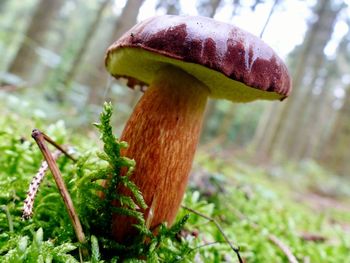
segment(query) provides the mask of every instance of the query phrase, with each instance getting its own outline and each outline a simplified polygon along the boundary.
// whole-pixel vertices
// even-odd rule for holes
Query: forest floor
[[[225,208],[226,202],[232,202],[237,219],[250,221],[251,230],[261,229],[260,237],[266,236],[265,230],[271,235],[277,235],[292,254],[296,255],[297,262],[350,262],[350,238],[350,185],[348,179],[339,177],[325,170],[313,161],[306,161],[299,164],[291,163],[283,165],[266,165],[257,166],[237,158],[233,160],[224,155],[222,159],[202,153],[202,157],[197,158],[197,168],[206,174],[211,170],[213,177],[222,175],[221,179],[226,181],[224,188],[228,193],[222,192],[217,197],[220,201],[215,203],[226,213],[232,209],[231,205]],[[255,253],[254,260],[246,262],[265,262],[269,261],[267,254],[268,248]],[[284,257],[276,259],[275,255],[270,257],[270,262],[293,262],[292,258],[288,258],[288,253],[284,253]],[[243,192],[246,198],[245,203],[238,203],[239,198],[235,197],[237,192]],[[248,241],[255,249],[259,246],[253,241]],[[244,242],[245,234],[241,238],[237,237],[237,242]],[[341,244],[345,246],[338,251],[334,248]],[[197,179],[197,187],[204,179]],[[236,222],[232,225],[236,225],[235,229],[242,224]],[[243,213],[247,208],[251,213]],[[281,246],[276,246],[283,250]]]
[[[238,262],[232,247],[240,247],[239,253],[244,262],[350,262],[350,184],[346,179],[335,176],[312,161],[307,161],[297,164],[291,163],[260,166],[239,158],[223,158],[215,154],[211,154],[198,149],[189,186],[178,216],[179,220],[186,214],[190,215],[188,221],[177,237],[158,245],[153,262]],[[41,118],[25,118],[5,110],[0,122],[0,181],[1,191],[0,196],[2,212],[0,214],[0,256],[2,262],[38,262],[42,259],[46,262],[80,262],[73,232],[68,230],[70,224],[64,209],[49,210],[44,202],[61,203],[55,194],[52,179],[45,179],[46,189],[40,191],[35,202],[33,219],[26,221],[21,220],[23,203],[30,181],[40,165],[42,158],[30,134],[33,127],[38,127],[60,143],[73,145],[79,153],[98,150],[100,144],[96,135],[92,138],[73,133],[66,129],[62,121],[49,125]],[[93,243],[94,238],[91,233],[90,259],[84,259],[90,262],[102,262],[105,257],[103,251],[97,253],[101,240],[97,235],[98,243]],[[73,165],[63,161],[60,166],[69,183],[74,182],[74,174],[80,171]],[[48,202],[48,196],[52,197]]]

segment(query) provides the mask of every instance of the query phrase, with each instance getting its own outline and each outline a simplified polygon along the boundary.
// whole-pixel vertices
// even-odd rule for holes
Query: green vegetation
[[[325,188],[321,183],[329,174],[313,163],[305,163],[301,165],[287,165],[283,168],[266,169],[256,168],[243,161],[225,161],[201,152],[197,156],[192,180],[176,223],[170,228],[161,225],[157,236],[153,235],[147,228],[138,207],[145,207],[142,196],[128,178],[135,166],[135,162],[120,155],[120,150],[128,144],[121,142],[113,135],[110,123],[112,111],[111,105],[106,103],[98,127],[104,147],[102,153],[98,149],[97,142],[65,129],[62,120],[48,127],[40,117],[29,120],[14,114],[8,114],[0,120],[0,198],[1,202],[0,223],[0,262],[141,262],[145,261],[152,262],[193,262],[197,259],[206,262],[234,262],[238,259],[220,230],[213,221],[200,215],[215,219],[234,247],[239,246],[242,258],[249,262],[288,262],[288,251],[300,261],[321,262],[350,262],[350,256],[350,209],[342,204],[350,199],[345,183],[335,179]],[[67,212],[50,173],[46,175],[35,200],[33,217],[26,221],[21,220],[23,204],[30,181],[36,173],[42,161],[41,153],[29,135],[33,127],[41,129],[60,144],[73,146],[75,150],[76,164],[64,156],[58,159],[58,164],[76,208],[88,242],[83,245],[77,243]],[[113,241],[110,235],[110,216],[115,212],[131,215],[138,219],[137,224],[140,234],[130,246],[123,246]],[[114,189],[121,184],[132,190],[134,198],[119,195]],[[110,176],[114,178],[108,186],[102,187],[100,181]],[[110,206],[110,200],[118,200],[124,204],[123,208]],[[120,170],[124,166],[129,171],[127,176],[121,177]],[[100,198],[97,192],[104,193],[105,198]],[[321,207],[329,202],[327,210]]]

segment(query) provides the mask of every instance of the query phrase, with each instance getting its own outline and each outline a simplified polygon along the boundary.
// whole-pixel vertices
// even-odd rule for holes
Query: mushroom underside
[[[286,96],[270,91],[266,91],[250,87],[238,81],[231,79],[225,75],[217,71],[195,63],[187,62],[161,54],[139,48],[129,47],[121,47],[110,51],[106,63],[109,72],[116,77],[123,77],[134,78],[143,83],[150,84],[157,74],[160,69],[167,65],[172,65],[179,68],[193,76],[207,86],[210,91],[210,97],[216,99],[226,99],[235,102],[248,102],[260,99],[265,100],[277,100],[282,99]]]

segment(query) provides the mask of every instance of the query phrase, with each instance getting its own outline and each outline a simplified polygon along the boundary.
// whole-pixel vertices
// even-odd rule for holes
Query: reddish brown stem
[[[120,140],[129,142],[129,146],[123,154],[136,160],[136,169],[131,178],[140,189],[148,206],[153,208],[150,214],[149,209],[145,211],[145,218],[151,230],[163,222],[172,223],[176,215],[183,197],[197,144],[201,128],[204,110],[209,92],[205,85],[183,71],[172,67],[166,67],[160,71],[137,105],[124,130]],[[126,235],[130,235],[134,221],[127,217],[114,215],[112,228],[113,234],[118,241],[123,241]],[[146,218],[152,213],[152,218]],[[126,194],[126,190],[121,190]]]

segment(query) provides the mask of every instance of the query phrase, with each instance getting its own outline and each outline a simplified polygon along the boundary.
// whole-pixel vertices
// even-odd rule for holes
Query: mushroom
[[[129,87],[148,85],[147,89],[136,106],[122,133],[121,140],[127,141],[130,145],[123,154],[136,160],[137,166],[131,178],[140,189],[148,206],[144,215],[150,229],[154,229],[163,222],[171,225],[180,206],[187,184],[202,125],[203,115],[208,98],[225,99],[235,102],[248,102],[259,99],[270,100],[282,100],[288,96],[291,90],[291,80],[286,66],[270,47],[257,37],[235,26],[204,17],[176,16],[167,15],[150,18],[136,25],[108,48],[105,60],[107,70],[116,78],[127,78]],[[136,222],[125,216],[114,215],[112,225],[112,233],[116,240],[123,242],[134,230],[132,224]]]

